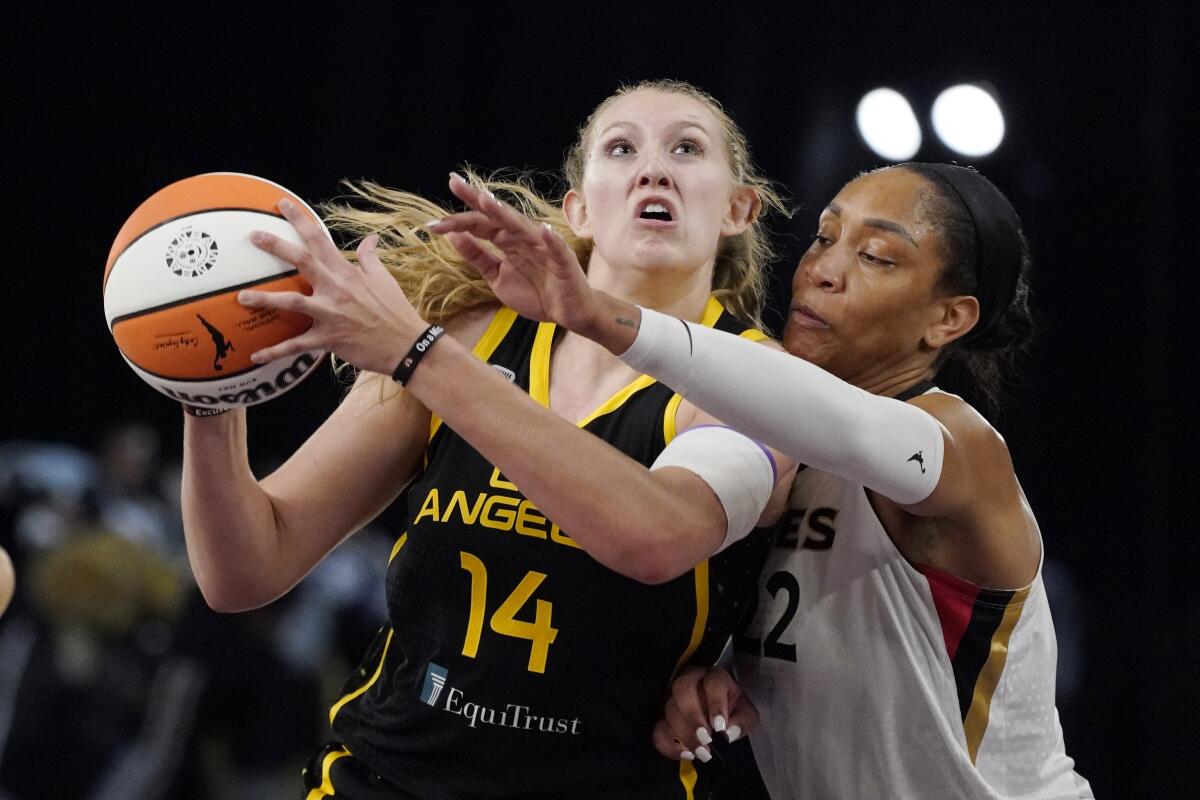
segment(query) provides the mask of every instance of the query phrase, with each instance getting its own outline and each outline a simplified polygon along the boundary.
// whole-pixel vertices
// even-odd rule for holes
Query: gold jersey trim
[[[471,351],[483,361],[487,361],[508,333],[518,316],[514,310],[503,305],[498,310],[484,333]],[[443,422],[436,414],[432,414],[430,422],[429,441],[431,441]]]
[[[988,724],[990,713],[990,704],[1007,660],[1009,642],[1031,588],[1027,587],[1014,592],[1005,609],[999,626],[992,638],[988,657],[979,675],[968,712],[963,722],[971,763],[975,763]]]
[[[322,781],[320,786],[311,790],[306,796],[306,800],[320,800],[320,798],[335,796],[336,790],[332,784],[330,773],[332,764],[339,759],[352,754],[344,745],[341,749],[332,751],[326,755],[322,762]]]
[[[531,353],[531,361],[529,394],[538,403],[548,408],[550,404],[549,391],[549,369],[552,343],[557,326],[551,322],[541,322],[538,327]],[[584,427],[596,419],[618,409],[635,394],[657,382],[654,377],[641,375],[617,391],[577,423],[577,427]],[[713,327],[725,309],[716,298],[709,296],[700,323],[706,327]]]

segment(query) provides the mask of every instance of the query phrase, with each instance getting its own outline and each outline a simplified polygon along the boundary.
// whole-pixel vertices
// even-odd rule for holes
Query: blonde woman
[[[364,373],[345,401],[278,471],[257,481],[247,467],[244,413],[186,418],[183,501],[189,554],[200,586],[212,607],[229,612],[259,606],[285,593],[330,550],[405,492],[408,525],[397,537],[387,574],[389,621],[330,712],[334,738],[307,769],[308,798],[593,797],[685,798],[697,790],[694,770],[660,759],[649,739],[671,677],[685,663],[711,663],[728,637],[756,576],[757,542],[738,539],[782,510],[793,463],[728,429],[584,338],[502,308],[452,243],[479,258],[479,241],[425,223],[446,213],[409,195],[365,186],[377,212],[334,211],[330,219],[363,239],[352,264],[289,206],[280,207],[305,238],[304,247],[256,234],[257,245],[295,264],[313,285],[313,296],[245,291],[240,300],[250,307],[298,309],[315,320],[308,333],[255,355],[261,361],[311,347],[332,350]],[[593,285],[609,293],[754,340],[767,246],[759,230],[761,211],[778,201],[751,167],[743,135],[713,99],[686,84],[658,82],[622,91],[602,103],[586,122],[565,166],[570,189],[559,208],[512,184],[506,196],[549,226],[534,231],[544,247],[571,247]],[[469,203],[519,217],[518,210],[456,177],[450,189]]]

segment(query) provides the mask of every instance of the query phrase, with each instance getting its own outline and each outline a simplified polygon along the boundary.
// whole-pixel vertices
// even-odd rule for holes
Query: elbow
[[[677,524],[658,528],[661,533],[652,539],[646,536],[646,527],[635,531],[635,544],[623,560],[627,568],[621,571],[629,577],[645,585],[661,585],[674,580],[687,573],[711,554],[708,550],[700,554],[696,547],[698,531],[704,531],[703,527],[688,527]]]
[[[197,583],[206,605],[215,612],[223,614],[231,614],[244,612],[256,609],[268,603],[272,598],[264,598],[261,592],[255,591],[251,588],[241,587],[226,581],[205,580],[197,575]]]
[[[223,614],[229,614],[238,613],[249,610],[254,607],[232,592],[219,590],[211,587],[207,588],[201,583],[200,588],[201,594],[206,604],[212,611]]]

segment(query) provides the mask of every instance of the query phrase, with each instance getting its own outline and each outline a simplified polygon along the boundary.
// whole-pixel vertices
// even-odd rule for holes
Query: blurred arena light
[[[989,155],[997,149],[1005,136],[1005,124],[1002,112],[995,98],[984,88],[971,84],[960,84],[946,89],[936,99],[932,108],[932,122],[934,130],[946,146],[962,155],[976,157]]]
[[[856,120],[859,133],[868,147],[880,156],[894,162],[904,161],[912,158],[920,148],[922,138],[920,126],[911,105],[903,95],[893,89],[880,87],[868,92],[859,102],[856,113]]]

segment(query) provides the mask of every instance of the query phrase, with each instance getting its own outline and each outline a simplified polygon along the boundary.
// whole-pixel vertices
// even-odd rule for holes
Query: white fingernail
[[[680,758],[690,762],[695,760],[695,756],[690,750],[685,750],[680,753]]]
[[[424,222],[424,227],[432,227],[436,225],[442,221],[441,217],[428,220],[425,224]]]
[[[695,756],[702,762],[706,763],[711,760],[712,756],[707,747],[701,746],[695,749]]]
[[[736,724],[728,726],[726,733],[729,743],[739,739],[742,733],[740,726]]]
[[[723,715],[717,715],[713,720],[713,729],[717,732],[722,732],[726,730],[726,721]]]
[[[712,743],[712,737],[705,727],[701,726],[696,729],[696,737],[704,746]]]

